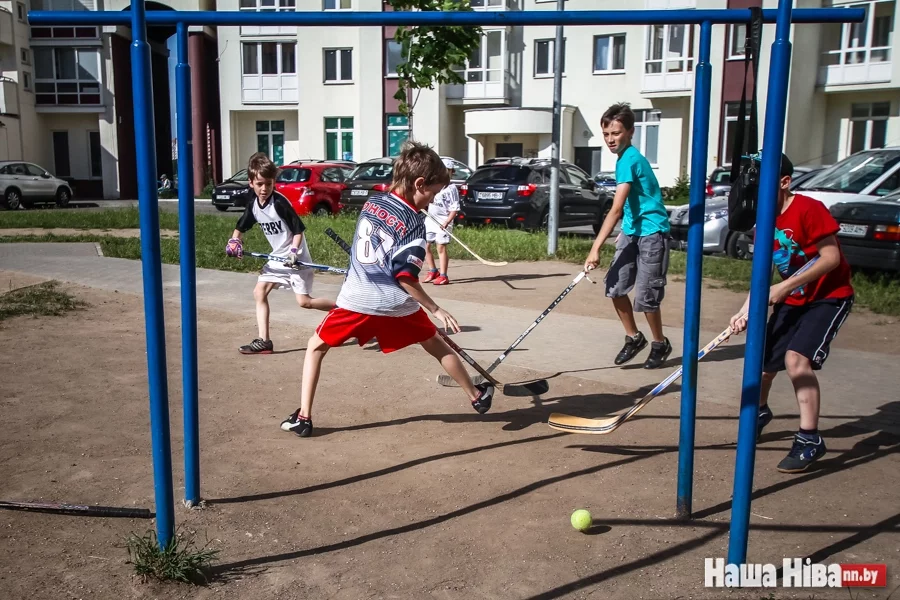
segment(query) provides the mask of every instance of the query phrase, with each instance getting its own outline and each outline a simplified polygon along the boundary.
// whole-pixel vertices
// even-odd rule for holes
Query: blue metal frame
[[[146,24],[176,26],[178,58],[176,73],[184,381],[186,502],[200,501],[197,387],[196,289],[192,179],[190,69],[187,59],[187,26],[289,25],[312,26],[468,25],[472,26],[701,24],[700,57],[696,72],[684,344],[682,409],[680,429],[677,515],[689,518],[691,510],[700,302],[702,278],[702,239],[711,80],[710,52],[712,24],[749,23],[752,14],[746,9],[708,10],[543,11],[477,12],[331,12],[155,11],[146,14],[145,0],[134,0],[130,11],[38,11],[28,13],[30,25],[131,25],[133,40],[131,49],[145,311],[157,528],[160,546],[166,546],[174,534],[174,522],[163,309],[150,50],[146,37]],[[756,248],[752,269],[750,315],[744,370],[728,562],[736,565],[746,560],[757,418],[774,233],[775,204],[785,116],[791,47],[789,40],[790,23],[829,23],[862,22],[865,16],[863,8],[792,9],[792,0],[780,0],[778,10],[763,10],[763,22],[777,22],[769,80],[764,146],[780,150],[763,154]]]
[[[692,154],[685,304],[679,451],[676,516],[682,519],[690,518],[692,511],[692,494],[698,352],[702,287],[703,238],[710,110],[712,70],[710,63],[712,24],[708,21],[701,24],[699,56],[695,74]]]
[[[198,404],[198,363],[194,200],[193,193],[192,111],[191,100],[191,71],[188,59],[188,28],[183,22],[176,25],[176,118],[178,158],[178,176],[181,300],[184,441],[185,485],[185,504],[190,507],[200,503],[199,409]]]

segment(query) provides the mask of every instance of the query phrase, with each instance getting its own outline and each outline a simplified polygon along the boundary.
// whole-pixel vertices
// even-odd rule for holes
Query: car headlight
[[[725,209],[721,209],[710,213],[706,213],[704,216],[704,221],[707,222],[728,217],[728,210],[726,207]]]

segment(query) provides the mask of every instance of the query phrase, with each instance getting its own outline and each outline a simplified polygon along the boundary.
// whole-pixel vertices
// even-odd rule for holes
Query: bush
[[[676,180],[673,186],[661,189],[664,203],[669,204],[685,204],[689,202],[690,186],[690,179],[684,171]]]

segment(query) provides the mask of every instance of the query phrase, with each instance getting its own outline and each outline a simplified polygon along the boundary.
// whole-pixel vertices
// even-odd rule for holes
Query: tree
[[[445,26],[400,26],[393,38],[402,45],[402,56],[407,59],[396,68],[399,79],[399,88],[393,97],[399,101],[399,111],[411,120],[415,102],[411,93],[423,89],[434,89],[436,84],[461,84],[465,81],[455,70],[460,68],[481,43],[482,31],[481,27]],[[386,0],[397,11],[471,11],[470,0]]]

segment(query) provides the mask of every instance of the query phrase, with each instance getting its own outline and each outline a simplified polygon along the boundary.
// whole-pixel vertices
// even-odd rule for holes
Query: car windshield
[[[466,182],[470,185],[485,182],[507,184],[518,184],[525,183],[528,178],[530,171],[528,168],[514,165],[498,165],[478,169]]]
[[[361,181],[389,181],[392,176],[393,165],[388,163],[365,163],[356,167],[350,176],[350,179]]]
[[[872,184],[900,162],[900,150],[874,150],[861,152],[851,156],[810,178],[798,188],[802,190],[838,192],[845,193],[860,193]]]
[[[730,182],[730,171],[720,170],[722,171],[717,171],[712,174],[710,183],[721,184]]]
[[[307,168],[284,168],[279,173],[275,182],[282,183],[296,183],[309,181],[311,173],[311,170]]]
[[[248,181],[248,174],[247,169],[243,169],[232,176],[228,181]]]

